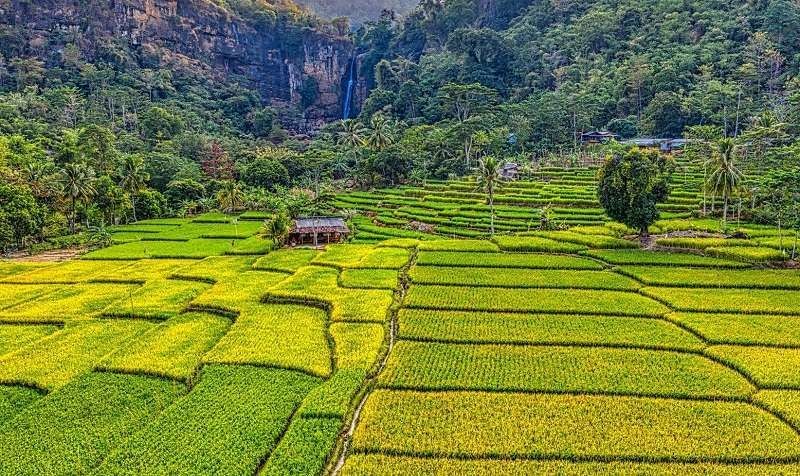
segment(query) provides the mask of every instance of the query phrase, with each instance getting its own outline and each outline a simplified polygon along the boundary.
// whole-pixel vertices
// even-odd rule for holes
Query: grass
[[[377,324],[347,323],[333,323],[330,327],[330,332],[335,344],[337,368],[366,370],[371,368],[376,361],[384,340],[384,326]]]
[[[701,312],[739,313],[748,314],[775,314],[800,315],[800,301],[796,291],[749,289],[710,289],[662,288],[648,287],[641,289],[643,293],[656,299],[666,302],[676,311]]]
[[[103,311],[103,315],[109,317],[122,317],[166,320],[174,316],[185,309],[186,305],[205,290],[212,286],[203,282],[160,279],[150,281],[135,291],[111,304]]]
[[[661,238],[656,240],[656,244],[663,247],[678,248],[695,249],[704,250],[711,247],[717,247],[752,246],[753,242],[745,239],[710,238],[674,237],[673,237],[671,238]]]
[[[562,242],[572,243],[591,248],[614,249],[621,249],[638,248],[638,244],[634,242],[610,236],[600,235],[589,235],[567,231],[545,231],[541,232],[532,232],[533,235],[544,238]]]
[[[331,357],[326,338],[326,325],[327,317],[324,311],[309,306],[269,304],[246,304],[230,329],[211,351],[202,359],[208,363],[242,364],[266,366],[297,370],[324,378],[331,374]]]
[[[717,268],[745,268],[749,266],[744,263],[716,258],[689,254],[672,253],[641,250],[591,250],[586,253],[587,255],[615,265],[642,265],[665,266],[702,267]]]
[[[320,252],[312,249],[282,249],[271,252],[265,256],[258,259],[253,266],[254,269],[294,273],[300,268],[309,264]]]
[[[28,262],[10,261],[0,260],[0,280],[4,280],[8,277],[26,273],[35,270],[53,265],[50,263]]]
[[[603,266],[592,260],[580,257],[539,254],[486,253],[436,252],[420,252],[417,259],[417,265],[443,266],[505,268],[548,269],[577,269],[598,270]]]
[[[741,369],[747,374],[762,388],[789,388],[800,389],[800,374],[798,370],[800,366],[800,349],[791,349],[767,347],[722,345],[710,347],[706,352]]]
[[[294,372],[245,366],[206,366],[199,381],[190,393],[179,399],[156,419],[140,427],[139,431],[112,452],[98,469],[98,474],[254,474],[264,457],[275,447],[295,408],[312,387],[319,383],[318,379]]]
[[[575,475],[587,476],[601,474],[644,475],[654,475],[669,476],[679,474],[700,476],[710,474],[729,476],[758,476],[766,474],[795,474],[798,470],[798,464],[750,464],[688,463],[649,463],[617,461],[613,462],[580,462],[565,460],[463,459],[453,458],[438,458],[388,455],[384,454],[355,454],[348,457],[341,474],[345,476],[364,476],[378,474],[389,476],[408,476],[466,474],[481,476],[514,476],[522,474]]]
[[[659,303],[636,294],[616,291],[545,289],[472,288],[467,287],[418,285],[411,288],[405,302],[408,307],[447,310],[461,310],[554,313],[599,314],[656,317],[665,313],[669,310]]]
[[[658,286],[689,287],[693,288],[702,287],[769,289],[800,289],[800,273],[794,270],[736,270],[702,269],[675,267],[655,267],[632,266],[617,268],[620,272],[636,279],[647,285]]]
[[[736,372],[701,356],[676,352],[633,349],[504,345],[476,345],[425,343],[400,341],[392,352],[386,368],[380,378],[380,385],[390,388],[425,390],[464,390],[546,392],[603,392],[622,394],[692,397],[745,397],[755,389]]]
[[[675,313],[670,315],[669,319],[693,330],[712,343],[725,344],[732,344],[788,346],[800,346],[800,323],[796,317],[767,315],[728,314],[686,313]]]
[[[139,241],[122,244],[100,249],[89,253],[82,257],[86,260],[132,260],[148,258],[183,259],[200,259],[210,256],[221,255],[232,249],[235,244],[235,240],[225,239],[198,239],[184,241]]]
[[[273,245],[271,241],[267,240],[260,236],[253,236],[245,239],[241,239],[235,242],[235,245],[226,253],[233,255],[262,255],[266,254],[271,250]]]
[[[39,399],[41,395],[37,390],[30,388],[18,386],[12,386],[0,385],[0,422],[5,422],[9,421],[19,412],[24,408]]]
[[[5,310],[53,291],[57,290],[60,287],[56,285],[36,285],[30,284],[26,285],[8,284],[0,284],[0,310]],[[2,313],[0,311],[0,321],[3,321]]]
[[[410,252],[404,248],[382,247],[376,247],[369,245],[335,244],[326,247],[325,251],[316,256],[311,260],[311,264],[331,266],[339,268],[369,268],[398,269],[403,267],[408,261],[410,257]]]
[[[57,331],[58,327],[51,325],[0,325],[0,356],[23,348],[28,345]]]
[[[800,437],[790,428],[773,416],[746,403],[575,395],[531,395],[473,392],[417,392],[378,390],[370,396],[361,415],[361,423],[354,434],[353,447],[355,452],[382,452],[432,456],[513,458],[518,457],[605,458],[620,457],[644,460],[653,459],[693,460],[697,458],[764,459],[798,456]]]
[[[757,393],[754,397],[755,401],[780,414],[797,427],[800,427],[800,391],[792,390],[764,390]]]
[[[31,404],[0,428],[0,474],[84,474],[96,467],[109,452],[170,404],[184,391],[184,387],[164,380],[135,376],[100,373],[90,373],[73,381],[58,391]]]
[[[623,290],[634,290],[641,286],[629,278],[612,273],[603,271],[556,270],[538,270],[534,271],[518,268],[503,269],[495,268],[475,268],[465,272],[464,268],[454,267],[438,267],[416,266],[410,272],[411,279],[414,283],[421,284],[509,287],[524,288],[567,288]]]
[[[779,250],[770,247],[756,246],[722,246],[706,248],[706,252],[711,255],[722,258],[738,260],[757,263],[761,263],[775,261],[782,261],[786,259],[786,255]]]
[[[143,283],[149,280],[160,279],[164,279],[180,268],[187,266],[187,260],[163,259],[143,259],[132,262],[121,268],[117,268],[112,271],[105,271],[93,276],[91,281],[104,282],[139,282]],[[110,262],[103,262],[107,264]]]
[[[495,252],[499,250],[496,244],[486,240],[431,240],[419,242],[418,249],[426,251],[451,251],[474,252]]]
[[[342,288],[338,286],[338,270],[331,268],[316,266],[309,266],[301,269],[295,274],[269,290],[269,297],[279,300],[284,299],[305,301],[310,304],[323,304],[330,309],[332,321],[382,322],[386,321],[386,313],[393,300],[393,293],[388,290]]]
[[[392,290],[397,287],[398,277],[398,271],[393,269],[343,269],[340,274],[339,283],[341,287],[348,288],[383,289],[388,289]]]
[[[227,331],[230,323],[227,318],[208,314],[194,313],[186,313],[174,317],[152,329],[110,355],[96,366],[100,369],[119,372],[160,376],[181,381],[189,381],[193,377],[202,357]]]
[[[2,281],[7,282],[26,284],[70,284],[83,283],[102,273],[112,273],[126,266],[125,262],[97,262],[77,260],[72,260],[66,262],[50,266],[37,268],[22,274],[16,274],[6,278]]]
[[[173,272],[170,277],[180,279],[214,282],[234,279],[242,273],[251,269],[254,261],[253,257],[233,256],[213,256],[205,259],[184,264],[181,268]]]
[[[237,274],[233,277],[222,279],[192,301],[189,307],[195,309],[202,309],[225,310],[237,313],[244,305],[256,303],[274,286],[286,279],[286,274],[282,273],[262,271],[245,271]]]
[[[546,238],[534,236],[496,236],[492,240],[504,251],[531,252],[564,253],[576,253],[587,249],[586,245],[567,243]]]
[[[289,474],[306,475],[322,474],[328,457],[337,440],[342,423],[339,418],[295,418],[289,426],[280,443],[270,455],[268,460],[258,474],[281,476]]]
[[[484,312],[432,311],[416,309],[402,309],[399,314],[399,334],[401,338],[423,341],[434,341],[464,343],[533,344],[567,344],[639,346],[685,349],[700,349],[704,344],[698,338],[674,325],[658,319],[583,315],[564,315]]]
[[[0,314],[0,321],[4,320],[15,322],[60,322],[73,319],[85,319],[97,316],[112,303],[129,295],[137,289],[137,285],[103,283],[103,284],[58,285],[57,289],[31,300],[3,310]]]
[[[73,324],[13,353],[0,357],[0,383],[11,384],[22,384],[50,390],[56,389],[65,385],[79,375],[87,372],[106,355],[153,326],[147,321],[92,321]]]
[[[342,419],[351,409],[353,400],[365,382],[367,371],[362,369],[339,369],[328,380],[313,389],[303,401],[296,415],[303,418],[321,417]]]

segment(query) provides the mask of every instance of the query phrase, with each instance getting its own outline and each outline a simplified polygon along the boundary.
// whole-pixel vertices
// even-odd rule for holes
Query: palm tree
[[[132,205],[133,217],[133,221],[137,222],[136,211],[135,195],[144,188],[146,183],[149,179],[149,175],[144,171],[144,161],[141,156],[135,155],[126,155],[123,159],[120,169],[121,180],[119,185],[130,195]]]
[[[737,150],[737,147],[733,139],[725,138],[719,141],[710,161],[711,171],[707,180],[707,185],[712,191],[714,195],[721,194],[723,199],[723,224],[727,223],[727,213],[730,196],[740,187],[743,177],[741,172],[734,163]]]
[[[231,213],[241,208],[244,198],[244,194],[239,183],[232,180],[223,183],[222,187],[217,193],[216,197],[222,212]]]
[[[95,177],[94,171],[86,165],[81,163],[67,163],[60,172],[60,181],[62,186],[63,194],[70,200],[70,214],[69,223],[70,233],[75,233],[76,215],[76,204],[80,201],[86,202],[96,193],[93,184]]]
[[[490,234],[494,236],[494,220],[495,216],[494,207],[494,193],[498,184],[502,182],[502,178],[500,171],[502,163],[492,156],[487,156],[479,159],[478,187],[487,194],[490,211]]]
[[[338,144],[345,146],[351,149],[355,149],[364,145],[364,137],[365,130],[358,121],[351,119],[341,120],[342,130],[337,133],[337,140]]]
[[[394,125],[387,120],[386,117],[380,114],[375,114],[370,121],[370,127],[369,134],[367,138],[367,144],[372,148],[378,151],[381,151],[393,143]]]

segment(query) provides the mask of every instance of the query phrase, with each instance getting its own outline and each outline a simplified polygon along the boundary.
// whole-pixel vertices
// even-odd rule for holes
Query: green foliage
[[[464,287],[429,285],[419,285],[413,287],[409,292],[405,303],[407,307],[426,309],[525,312],[581,314],[591,313],[624,316],[656,317],[666,312],[667,308],[654,301],[633,293],[614,291],[552,289],[524,289]],[[658,289],[653,294],[658,296]]]
[[[386,388],[425,390],[452,390],[538,392],[606,392],[620,394],[675,396],[741,397],[748,395],[755,389],[749,382],[731,369],[697,355],[661,351],[580,347],[560,347],[556,348],[512,345],[473,345],[407,342],[400,341],[392,352],[386,368],[379,378],[379,385]]]
[[[116,447],[141,428],[143,424],[165,409],[185,391],[184,386],[160,379],[105,373],[88,373],[55,392],[29,405],[0,428],[0,470],[7,474],[73,474],[85,472],[97,466]]]
[[[560,344],[659,347],[675,349],[699,349],[703,343],[691,334],[661,320],[606,316],[537,314],[488,312],[434,311],[415,309],[402,309],[399,315],[399,333],[402,338],[417,341],[432,341],[462,343],[529,344]]]
[[[475,253],[453,252],[420,252],[417,261],[418,265],[443,266],[505,268],[552,269],[602,269],[602,266],[595,261],[589,259],[570,256],[560,256],[540,254]]]
[[[136,434],[114,449],[99,468],[97,472],[119,474],[204,472],[209,468],[227,474],[247,472],[254,473],[259,467],[261,458],[274,448],[294,409],[313,386],[318,383],[318,379],[288,371],[244,366],[215,365],[204,367],[198,383],[191,391],[168,408],[157,418],[140,427]],[[239,428],[234,433],[230,428]]]
[[[610,217],[646,235],[648,228],[659,218],[656,204],[664,201],[669,194],[668,186],[669,174],[671,173],[669,159],[655,153],[645,153],[637,148],[613,153],[605,162],[599,176],[598,196],[602,205]]]
[[[474,287],[478,286],[520,288],[558,288],[624,290],[636,290],[640,285],[632,280],[622,276],[603,271],[571,270],[538,270],[534,272],[528,269],[518,268],[474,268],[467,270],[461,267],[417,266],[410,271],[409,275],[413,283],[421,284],[465,286]]]
[[[795,456],[798,439],[796,433],[778,419],[746,403],[577,395],[556,395],[471,392],[404,392],[377,390],[371,395],[361,414],[361,423],[354,436],[353,447],[356,452],[377,451],[445,457],[487,457],[510,459],[520,456],[558,455],[566,460],[581,455],[611,456],[623,454],[643,460],[659,458],[743,458],[756,454],[768,457]],[[664,447],[664,434],[682,435],[668,447]],[[576,428],[575,418],[586,423]],[[754,441],[753,432],[762,436]]]
[[[295,418],[289,426],[280,443],[270,455],[264,466],[259,470],[258,475],[313,474],[321,474],[325,466],[326,461],[336,442],[341,426],[340,418]]]

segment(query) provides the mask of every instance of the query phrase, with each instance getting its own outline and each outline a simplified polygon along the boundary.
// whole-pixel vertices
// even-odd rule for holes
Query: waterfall
[[[356,56],[354,52],[351,62],[348,82],[343,107],[343,119],[347,119],[350,117],[353,92],[355,85],[355,81],[356,75],[355,71],[356,67]]]

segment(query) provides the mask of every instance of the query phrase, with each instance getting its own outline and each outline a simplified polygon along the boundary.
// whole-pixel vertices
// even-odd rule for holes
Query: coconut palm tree
[[[136,196],[145,186],[150,177],[148,173],[144,171],[144,161],[142,157],[138,155],[126,155],[123,159],[120,168],[120,187],[128,193],[131,199],[133,218],[134,222],[138,221],[136,215]]]
[[[478,175],[478,187],[487,194],[488,202],[490,209],[490,234],[494,236],[494,221],[495,217],[494,204],[494,193],[496,188],[502,181],[502,177],[500,173],[502,162],[492,156],[485,156],[479,160]]]
[[[76,203],[88,201],[95,193],[95,189],[93,183],[95,179],[94,171],[86,165],[81,163],[67,163],[60,172],[59,177],[63,193],[70,203],[69,224],[70,233],[75,233],[76,217]]]
[[[355,149],[363,146],[365,142],[364,139],[365,130],[358,121],[351,119],[341,120],[342,129],[337,134],[337,141],[339,145],[342,145],[350,149]]]
[[[367,143],[370,147],[378,151],[381,151],[393,143],[394,139],[394,125],[381,114],[375,114],[370,121],[370,128],[368,132]]]
[[[710,173],[707,180],[707,185],[712,191],[714,195],[721,194],[723,201],[723,223],[727,224],[727,213],[729,201],[731,194],[737,191],[741,184],[743,177],[742,172],[735,166],[735,159],[737,151],[737,147],[732,138],[724,138],[717,142],[716,148],[710,160]]]
[[[244,194],[239,183],[232,180],[223,183],[222,187],[217,193],[216,198],[222,211],[227,213],[231,213],[241,208],[244,200]]]

